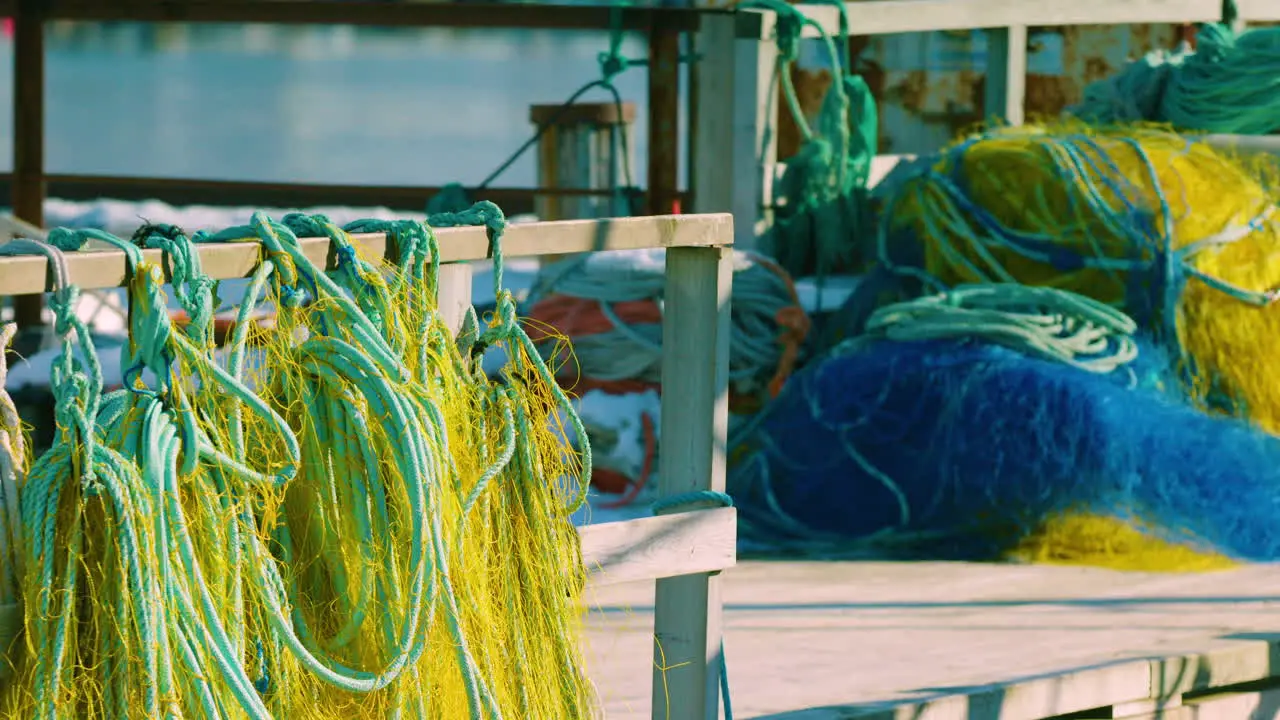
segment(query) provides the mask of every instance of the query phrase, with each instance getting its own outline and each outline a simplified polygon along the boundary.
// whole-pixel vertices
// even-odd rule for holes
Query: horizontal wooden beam
[[[442,2],[401,2],[393,0],[168,0],[42,0],[47,18],[59,20],[195,23],[340,24],[367,26],[529,29],[608,29],[612,19],[610,9],[603,6]],[[626,8],[621,15],[623,27],[630,30],[647,30],[660,19],[664,26],[684,30],[697,30],[699,12],[681,8]]]
[[[596,585],[613,584],[719,571],[732,567],[736,562],[736,510],[732,508],[715,508],[619,522],[590,525],[579,528],[583,561],[588,573],[589,581]]]
[[[709,214],[512,224],[503,238],[504,257],[520,257],[650,248],[726,246],[732,243],[732,216],[728,214]],[[69,282],[84,290],[123,286],[127,279],[124,253],[119,251],[92,249],[67,254]],[[249,277],[260,261],[261,246],[247,238],[247,242],[199,245],[202,270],[218,280]],[[47,259],[37,256],[0,257],[0,296],[36,294],[49,290]],[[441,247],[441,262],[464,262],[488,259],[490,246],[484,228],[445,228],[435,230]],[[328,238],[304,238],[299,241],[307,257],[318,265],[332,269],[336,260]],[[383,234],[362,234],[352,236],[359,249],[368,257],[396,257]],[[161,261],[161,251],[151,250],[143,252],[152,263]]]
[[[1054,26],[1104,24],[1145,24],[1214,22],[1222,19],[1222,0],[1038,0],[1031,2],[1024,0],[874,0],[844,4],[852,32],[859,35],[871,35],[1017,26]],[[743,38],[769,38],[773,29],[772,13],[751,11],[740,13],[737,34]],[[1280,20],[1280,4],[1272,0],[1239,0],[1241,19],[1247,21]],[[839,10],[833,5],[801,5],[795,6],[827,32],[833,34],[838,31]],[[805,37],[819,36],[815,28],[806,28]]]
[[[428,200],[444,189],[438,186],[343,185],[321,183],[297,183],[127,176],[88,175],[59,173],[45,176],[49,197],[73,201],[91,201],[103,198],[128,201],[156,200],[177,206],[194,205],[300,208],[323,206],[366,207],[385,207],[399,211],[422,213]],[[571,188],[525,188],[497,187],[484,189],[466,188],[467,195],[474,200],[487,200],[497,203],[510,215],[533,213],[535,198],[569,196],[607,197],[613,194],[608,190]],[[11,173],[0,173],[0,196],[7,196],[12,182]],[[687,202],[688,192],[681,192],[679,196]]]

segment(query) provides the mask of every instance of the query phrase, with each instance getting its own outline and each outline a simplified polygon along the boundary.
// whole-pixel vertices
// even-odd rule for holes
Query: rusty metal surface
[[[880,153],[928,153],[981,122],[985,91],[986,33],[979,31],[955,31],[851,38],[851,47],[858,59],[858,68],[877,97],[880,117]],[[1087,83],[1117,72],[1127,62],[1157,48],[1174,48],[1186,37],[1185,28],[1173,25],[1134,25],[1130,26],[1084,26],[1030,29],[1028,37],[1027,115],[1029,119],[1058,116],[1065,107],[1079,100]],[[795,74],[802,102],[808,112],[815,111],[829,82],[825,52],[808,46],[799,63],[803,69]],[[796,147],[795,126],[785,117],[779,119],[780,158],[788,156]]]

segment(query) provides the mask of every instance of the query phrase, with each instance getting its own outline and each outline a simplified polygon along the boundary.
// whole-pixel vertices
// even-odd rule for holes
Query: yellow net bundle
[[[206,242],[262,241],[267,254],[252,280],[225,360],[214,355],[211,338],[212,282],[200,272],[192,240],[175,228],[148,226],[134,241],[164,250],[176,294],[193,322],[181,332],[167,323],[159,268],[144,263],[134,245],[99,233],[56,233],[50,240],[72,250],[90,236],[116,244],[132,257],[129,388],[100,400],[94,394],[95,360],[84,336],[88,371],[64,387],[59,442],[34,468],[22,505],[29,542],[24,590],[27,654],[4,700],[3,715],[45,718],[207,717],[212,718],[577,718],[591,716],[594,698],[582,670],[580,647],[582,572],[569,515],[583,499],[575,479],[590,459],[570,448],[560,422],[577,418],[515,322],[511,294],[499,292],[499,314],[486,328],[470,318],[457,338],[436,313],[436,256],[432,231],[422,223],[361,223],[360,230],[388,232],[403,254],[394,266],[359,258],[346,232],[321,217],[289,216],[280,224],[258,214],[250,226],[194,238]],[[329,236],[337,249],[340,268],[328,276],[310,263],[297,241],[298,236]],[[501,383],[490,380],[472,359],[472,345],[503,344],[510,360]],[[504,220],[495,206],[484,204],[444,222],[487,224],[498,247]],[[254,305],[275,304],[278,327],[267,332],[247,322]]]
[[[1280,434],[1280,381],[1271,362],[1280,348],[1280,306],[1273,305],[1280,282],[1280,233],[1276,215],[1272,165],[1245,162],[1192,139],[1156,127],[1094,128],[1068,124],[1050,127],[1001,128],[965,139],[944,151],[936,166],[905,183],[887,208],[879,254],[891,266],[936,290],[968,283],[1012,282],[1067,290],[1117,305],[1136,318],[1145,332],[1172,349],[1181,376],[1194,402],[1206,409],[1244,417],[1273,434]],[[1143,528],[1129,520],[1088,513],[1071,513],[1048,518],[1011,553],[1020,559],[1159,571],[1216,569],[1233,565],[1233,560],[1191,542],[1177,542],[1175,528]]]
[[[1122,306],[1150,331],[1179,347],[1198,398],[1247,416],[1266,430],[1280,434],[1280,384],[1272,373],[1272,360],[1280,349],[1280,306],[1273,305],[1280,279],[1280,214],[1276,213],[1270,166],[1243,162],[1199,141],[1157,128],[1092,129],[1072,124],[1058,127],[1003,128],[961,141],[947,150],[932,170],[906,183],[886,216],[887,238],[905,228],[920,243],[920,266],[931,281],[947,287],[963,283],[1009,282],[1056,287]],[[896,252],[882,239],[882,255]]]

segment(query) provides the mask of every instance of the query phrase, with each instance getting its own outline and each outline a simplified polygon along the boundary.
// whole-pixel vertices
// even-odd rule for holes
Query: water
[[[431,185],[479,183],[531,134],[528,105],[561,102],[577,88],[598,76],[597,54],[608,47],[607,33],[570,31],[463,31],[448,29],[376,29],[327,26],[60,24],[50,27],[47,45],[46,160],[49,172],[319,183]],[[12,39],[5,37],[0,55],[0,170],[12,168]],[[636,157],[644,159],[645,69],[631,69],[615,82],[625,99],[637,105]],[[534,186],[535,160],[531,152],[494,183],[498,186]],[[629,37],[623,49],[627,57],[643,57],[646,50],[641,37]],[[644,183],[643,160],[634,168],[637,183]]]

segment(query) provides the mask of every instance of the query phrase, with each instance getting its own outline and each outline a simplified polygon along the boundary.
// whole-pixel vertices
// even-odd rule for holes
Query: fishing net
[[[1134,335],[1129,319],[1085,298],[1051,290],[1009,285],[969,288],[882,308],[868,321],[868,331],[798,373],[745,442],[752,452],[730,470],[729,485],[742,519],[742,538],[760,550],[852,557],[987,559],[1006,557],[1149,570],[1189,570],[1226,567],[1240,560],[1274,560],[1280,557],[1280,542],[1271,530],[1280,508],[1280,440],[1239,420],[1208,415],[1189,406],[1160,347]]]
[[[1068,123],[1060,127],[1001,129],[965,139],[945,151],[933,166],[903,184],[887,202],[878,252],[886,265],[934,290],[974,282],[1014,282],[1070,290],[1122,307],[1172,353],[1198,404],[1245,416],[1272,432],[1280,432],[1280,384],[1275,381],[1271,359],[1280,348],[1280,309],[1273,304],[1280,281],[1280,242],[1269,166],[1247,164],[1193,140],[1156,128],[1092,129]]]
[[[463,213],[432,218],[436,225],[483,224],[495,248],[497,313],[484,325],[471,313],[456,334],[435,313],[438,253],[430,227],[418,222],[358,222],[341,229],[321,216],[254,217],[251,225],[192,237],[173,227],[149,226],[128,242],[100,232],[54,231],[49,240],[70,251],[92,238],[114,244],[129,257],[131,313],[125,390],[100,396],[101,374],[91,342],[62,302],[58,330],[67,343],[55,374],[60,433],[53,449],[37,461],[21,494],[27,545],[23,591],[29,649],[3,699],[6,717],[126,717],[162,714],[216,718],[590,717],[595,704],[579,652],[583,575],[570,515],[585,499],[577,478],[590,469],[589,448],[571,449],[563,422],[577,425],[576,413],[516,321],[514,300],[501,287],[502,213],[485,202]],[[261,242],[265,252],[235,322],[226,359],[213,355],[215,284],[199,270],[197,242]],[[136,244],[160,249],[188,322],[176,328],[165,308],[162,269],[145,261]],[[349,233],[386,232],[401,252],[398,263],[362,258]],[[339,260],[328,275],[311,261],[299,237],[328,237]],[[487,346],[501,346],[509,360],[498,381],[484,373],[477,358]],[[274,331],[251,322],[256,308],[269,305],[277,311]]]
[[[8,654],[21,630],[20,587],[21,570],[19,565],[21,534],[18,490],[29,464],[27,439],[14,402],[5,389],[7,374],[7,361],[0,355],[0,681],[8,681],[13,670]],[[16,333],[16,325],[6,323],[0,330],[0,353],[8,348]]]

